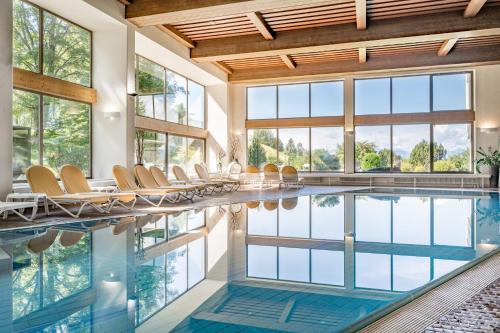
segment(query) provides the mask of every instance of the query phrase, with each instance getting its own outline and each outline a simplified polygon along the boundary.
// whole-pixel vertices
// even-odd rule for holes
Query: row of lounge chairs
[[[151,167],[149,170],[142,165],[136,165],[133,173],[123,166],[115,165],[112,171],[117,186],[111,191],[97,191],[90,186],[84,174],[78,167],[71,165],[64,165],[60,171],[60,178],[64,187],[62,188],[53,172],[45,167],[37,165],[29,168],[25,173],[33,195],[42,194],[45,201],[46,211],[48,215],[48,204],[58,208],[73,218],[78,218],[86,207],[90,207],[99,213],[109,213],[116,205],[131,210],[135,205],[138,198],[157,208],[164,202],[176,203],[183,199],[192,201],[195,196],[201,197],[215,193],[238,190],[240,184],[237,180],[221,178],[212,178],[204,165],[194,165],[199,178],[195,179],[190,178],[180,166],[173,166],[173,172],[177,180],[173,182],[169,181],[164,172],[156,167]],[[31,221],[36,217],[36,210],[38,206],[38,200],[31,202],[0,202],[0,213],[6,217],[8,212],[12,212],[26,220]],[[23,216],[22,211],[27,208],[33,208],[31,217]],[[77,206],[77,212],[68,208]]]

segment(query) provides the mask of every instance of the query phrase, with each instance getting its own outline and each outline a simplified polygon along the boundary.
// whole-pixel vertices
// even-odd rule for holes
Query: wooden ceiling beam
[[[356,25],[358,30],[362,30],[366,29],[367,25],[367,15],[366,13],[367,9],[366,4],[366,0],[355,0],[356,14]]]
[[[418,52],[413,54],[397,55],[370,56],[370,60],[363,64],[359,63],[358,59],[353,60],[333,61],[314,63],[302,64],[293,70],[288,68],[280,67],[274,67],[234,71],[229,77],[229,81],[235,83],[266,82],[270,82],[282,79],[296,79],[314,76],[316,75],[321,76],[337,74],[342,75],[351,73],[395,70],[404,68],[409,69],[457,66],[500,63],[500,45],[495,46],[487,46],[465,49],[457,49],[445,57],[438,57],[435,51]]]
[[[222,62],[214,62],[214,65],[223,71],[227,74],[232,74],[233,72],[233,71],[229,66]]]
[[[247,13],[247,16],[264,38],[264,39],[269,40],[273,40],[274,38],[273,32],[266,22],[265,21],[262,16],[259,12],[250,12],[252,13]]]
[[[464,12],[464,17],[466,17],[467,18],[476,16],[486,2],[486,0],[470,0]]]
[[[175,39],[183,45],[189,48],[193,48],[196,46],[195,42],[170,25],[157,25],[157,28],[164,32]]]
[[[451,39],[445,40],[438,51],[438,56],[447,56],[452,49],[455,45],[458,40],[457,38],[453,38]]]
[[[126,7],[126,18],[135,25],[139,27],[149,26],[163,24],[171,24],[185,21],[202,20],[224,16],[237,15],[245,15],[251,12],[275,10],[284,8],[289,9],[293,9],[305,6],[309,6],[331,4],[332,0],[289,0],[285,1],[281,0],[167,0],[134,0],[131,4]],[[337,2],[346,2],[343,0],[334,0]]]
[[[367,59],[367,52],[366,48],[363,47],[358,49],[358,53],[359,63],[366,63]]]
[[[293,59],[288,55],[280,55],[281,58],[283,62],[288,68],[293,69],[297,66]]]
[[[500,34],[500,6],[484,8],[480,16],[464,19],[462,11],[458,11],[405,17],[389,20],[379,20],[371,22],[369,30],[358,30],[350,23],[337,25],[280,32],[279,36],[273,40],[263,40],[261,36],[255,35],[238,36],[215,40],[202,40],[197,42],[196,48],[191,50],[191,58],[199,62],[210,61],[219,61],[248,58],[330,51],[336,50],[366,48],[383,45],[393,45],[433,41],[441,41],[453,38],[463,38],[487,36]]]

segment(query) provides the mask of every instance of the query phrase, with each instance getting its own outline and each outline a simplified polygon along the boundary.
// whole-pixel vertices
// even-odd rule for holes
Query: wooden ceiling
[[[263,0],[127,0],[126,15],[128,20],[140,27],[154,25],[191,49],[191,59],[200,62],[212,62],[228,73],[230,81],[263,81],[312,75],[391,69],[402,67],[441,66],[500,62],[500,0]]]

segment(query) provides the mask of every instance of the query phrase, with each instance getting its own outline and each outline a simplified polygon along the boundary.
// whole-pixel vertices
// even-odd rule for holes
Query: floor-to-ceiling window
[[[290,165],[301,171],[342,171],[344,167],[344,139],[343,118],[344,112],[343,81],[328,81],[322,82],[278,85],[254,87],[247,87],[247,120],[256,122],[247,128],[247,163],[260,167],[267,163],[275,163],[281,166]],[[272,128],[261,128],[259,124],[265,125],[267,119],[274,119],[279,122]],[[311,127],[310,122],[321,123]],[[301,122],[302,126],[298,126],[297,120]]]
[[[471,160],[472,130],[470,117],[471,107],[471,72],[456,73],[406,76],[385,78],[356,79],[354,87],[355,91],[355,171],[360,172],[471,172]]]
[[[55,170],[65,164],[74,164],[81,168],[87,176],[91,176],[91,104],[54,97],[44,93],[15,89],[13,95],[13,172],[14,180],[25,180],[24,173],[30,165],[41,164]],[[33,72],[88,87],[91,87],[91,53],[92,35],[90,31],[30,3],[19,0],[14,0],[13,39],[13,63],[16,68]]]

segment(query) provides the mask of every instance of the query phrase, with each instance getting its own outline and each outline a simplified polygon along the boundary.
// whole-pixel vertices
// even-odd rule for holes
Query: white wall
[[[465,70],[473,70],[474,74],[474,97],[476,115],[475,130],[475,147],[474,152],[479,146],[486,147],[491,146],[498,150],[500,142],[500,132],[499,130],[485,134],[482,128],[500,128],[500,65],[487,65],[481,66],[448,69],[441,71],[434,69],[428,71],[421,69],[417,71],[394,71],[386,75],[408,73],[428,73],[449,71],[453,72]],[[242,150],[240,162],[246,166],[246,132],[245,128],[246,110],[246,87],[252,85],[236,84],[231,84],[230,91],[231,108],[232,114],[231,133],[241,133]],[[299,80],[295,81],[289,80],[280,81],[279,83],[288,82],[311,82],[317,80],[322,81],[336,79],[343,79],[347,81],[353,78],[353,76],[346,77],[335,75],[328,77],[324,76],[316,79],[312,77],[308,79]],[[352,102],[345,98],[346,117],[348,114],[347,110],[352,109]],[[354,149],[346,149],[346,172],[348,172],[347,160],[353,160],[353,156],[347,156],[347,154]],[[354,77],[365,77],[369,75],[360,74]],[[379,73],[373,76],[384,76]]]
[[[3,200],[5,195],[12,190],[12,96],[12,1],[0,1],[0,50],[2,50],[0,53],[0,176],[0,200]]]

